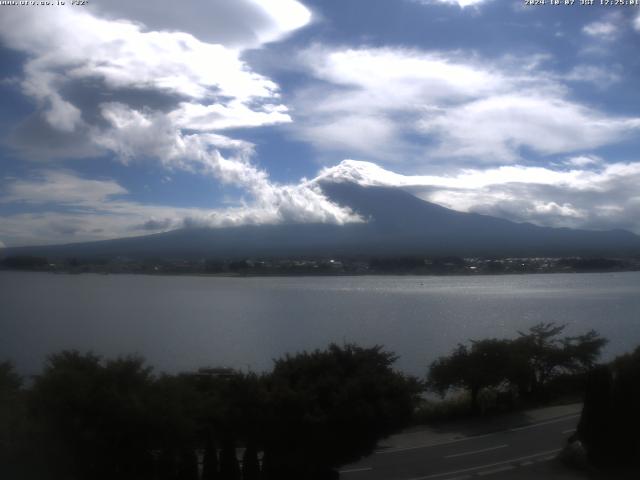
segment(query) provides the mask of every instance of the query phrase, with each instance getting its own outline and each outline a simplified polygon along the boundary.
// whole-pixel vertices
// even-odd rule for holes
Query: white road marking
[[[340,474],[353,473],[359,472],[370,471],[372,470],[372,467],[361,467],[363,468],[358,468],[342,470],[339,471]]]
[[[465,437],[444,442],[438,443],[427,444],[423,444],[415,446],[407,447],[392,448],[384,450],[379,450],[373,453],[378,454],[384,454],[407,451],[425,448],[435,447],[457,443],[465,441],[473,440],[487,437],[492,436],[499,432],[490,433],[481,435]]]
[[[454,458],[469,455],[481,453],[491,451],[508,447],[508,446],[509,445],[505,444],[503,445],[495,446],[473,451],[463,452],[461,453],[448,455],[443,458]]]
[[[537,462],[544,462],[553,460],[557,457],[555,455],[551,455],[537,460]]]
[[[540,426],[556,423],[571,419],[576,418],[580,416],[580,414],[576,414],[574,415],[566,416],[564,417],[535,424],[518,427],[509,429],[510,432],[519,431],[537,427]]]
[[[515,463],[537,457],[547,455],[558,453],[562,449],[555,449],[553,450],[545,451],[530,455],[484,465],[453,471],[412,478],[408,480],[425,480],[449,476],[464,473],[505,465]]]
[[[438,443],[422,444],[416,446],[392,448],[374,451],[374,454],[385,454],[408,451],[439,446],[446,445],[488,437],[499,434],[527,429],[549,424],[556,423],[579,417],[581,414],[572,414],[572,415],[560,417],[547,421],[515,428],[479,435],[460,438]]]
[[[498,467],[490,470],[486,470],[484,471],[478,472],[478,476],[483,476],[498,473],[505,471],[511,470],[515,468],[513,465],[508,465],[506,466]]]

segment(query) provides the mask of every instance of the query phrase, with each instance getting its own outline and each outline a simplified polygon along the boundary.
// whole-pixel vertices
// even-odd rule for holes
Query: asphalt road
[[[505,477],[504,473],[527,467],[554,459],[569,437],[575,430],[580,415],[573,414],[521,427],[517,427],[489,434],[463,438],[453,441],[433,445],[381,450],[357,463],[342,468],[340,479],[345,480],[458,480],[477,478]]]

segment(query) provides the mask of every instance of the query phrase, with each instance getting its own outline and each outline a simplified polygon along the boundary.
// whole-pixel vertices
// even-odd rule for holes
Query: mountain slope
[[[640,237],[624,230],[596,231],[541,227],[527,223],[517,223],[494,217],[472,213],[457,212],[422,200],[400,189],[384,187],[364,187],[349,183],[325,183],[322,187],[326,195],[338,204],[351,207],[362,216],[370,219],[369,227],[379,235],[390,236],[397,242],[402,242],[409,250],[424,248],[445,253],[461,255],[575,255],[582,254],[597,255],[628,254],[640,252]]]
[[[342,225],[313,224],[259,225],[211,229],[207,228],[177,230],[170,232],[140,237],[64,245],[5,249],[5,254],[26,254],[46,256],[50,258],[80,257],[179,258],[217,258],[358,255],[380,255],[539,256],[600,255],[628,255],[640,253],[640,237],[622,230],[604,232],[540,227],[530,224],[522,224],[484,215],[458,212],[424,201],[400,189],[383,187],[365,187],[350,183],[322,182],[321,186],[326,195],[334,202],[351,208],[367,219],[366,223]]]

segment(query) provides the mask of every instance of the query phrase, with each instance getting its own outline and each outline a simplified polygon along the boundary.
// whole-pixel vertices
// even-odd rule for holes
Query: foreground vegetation
[[[396,356],[380,347],[364,348],[351,344],[285,356],[275,361],[272,371],[259,375],[215,367],[177,375],[157,374],[139,357],[104,359],[92,354],[66,350],[48,358],[41,373],[26,385],[9,362],[0,363],[0,479],[182,480],[330,479],[339,477],[335,469],[371,453],[380,439],[414,422],[442,420],[460,415],[485,413],[489,404],[509,409],[519,404],[544,403],[564,389],[579,393],[588,372],[599,372],[600,377],[590,376],[587,416],[583,428],[586,443],[596,449],[603,430],[591,426],[620,413],[607,403],[607,414],[602,418],[602,385],[610,386],[612,381],[595,362],[605,341],[594,331],[574,337],[560,337],[565,327],[542,322],[513,339],[484,339],[460,346],[431,364],[425,382],[392,369]],[[463,394],[439,403],[427,402],[422,394],[426,391]],[[637,386],[630,380],[615,389],[620,400]],[[616,368],[623,370],[636,359],[619,359]]]
[[[459,344],[448,356],[441,357],[432,363],[429,370],[427,384],[430,389],[443,395],[453,390],[465,390],[468,394],[470,412],[479,414],[487,405],[487,395],[491,398],[494,406],[512,408],[516,401],[523,403],[544,403],[563,393],[581,392],[585,376],[594,366],[606,341],[593,330],[578,336],[560,337],[566,326],[552,323],[539,323],[514,339],[488,339],[473,341],[468,345]]]
[[[574,440],[581,442],[585,449],[590,464],[614,475],[616,471],[635,472],[636,476],[628,478],[638,478],[637,473],[640,468],[640,438],[637,433],[640,429],[640,346],[632,353],[620,356],[608,365],[602,365],[592,370],[588,378],[583,411]]]
[[[410,420],[420,389],[419,381],[392,370],[395,356],[379,347],[367,348],[331,345],[327,350],[288,356],[277,360],[271,372],[260,376],[221,369],[204,369],[195,373],[175,375],[154,375],[141,359],[133,357],[105,361],[94,355],[68,351],[50,356],[42,373],[26,389],[8,362],[0,366],[0,478],[23,479],[157,479],[194,480],[199,478],[199,468],[203,479],[314,479],[337,478],[335,468],[371,452],[379,439],[405,426]],[[242,450],[242,469],[236,458]]]

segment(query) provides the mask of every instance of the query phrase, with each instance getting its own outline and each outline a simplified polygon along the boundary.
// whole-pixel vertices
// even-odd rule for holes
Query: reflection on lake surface
[[[510,337],[540,321],[554,321],[568,324],[566,334],[581,333],[593,328],[611,341],[605,349],[606,359],[640,345],[640,272],[595,274],[557,274],[462,277],[304,277],[236,278],[115,275],[56,275],[44,273],[0,272],[0,357],[13,359],[22,373],[38,372],[46,355],[62,349],[90,350],[105,355],[139,353],[160,370],[177,371],[208,365],[221,365],[254,370],[270,369],[273,358],[288,352],[324,347],[330,342],[354,342],[366,346],[381,344],[400,355],[397,367],[420,376],[435,357],[448,352],[458,342],[485,337]]]

